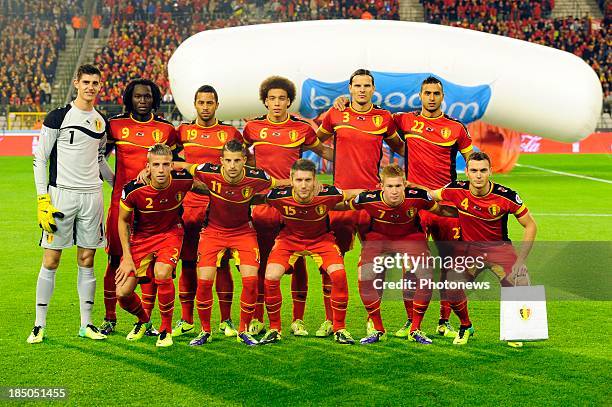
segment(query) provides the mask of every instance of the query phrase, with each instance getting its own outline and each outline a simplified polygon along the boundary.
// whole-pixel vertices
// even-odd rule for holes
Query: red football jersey
[[[499,184],[491,183],[489,192],[481,197],[474,196],[469,189],[469,183],[465,181],[458,181],[450,184],[441,191],[442,198],[455,204],[459,212],[459,219],[461,227],[461,236],[463,241],[509,241],[507,230],[508,214],[514,214],[515,217],[519,218],[527,214],[528,210],[516,192]]]
[[[472,149],[471,139],[468,130],[461,122],[443,114],[436,118],[428,118],[421,115],[419,111],[405,113],[396,113],[394,118],[398,131],[403,134],[406,141],[406,172],[408,181],[432,189],[438,189],[456,180],[456,155],[458,151],[463,153],[468,152]]]
[[[120,204],[125,209],[134,213],[132,240],[142,238],[166,232],[177,225],[182,225],[180,214],[181,205],[187,192],[191,189],[194,180],[188,171],[171,171],[171,182],[166,188],[158,190],[149,184],[137,183],[134,179],[124,186]]]
[[[420,209],[429,210],[433,208],[437,205],[425,190],[417,188],[405,188],[406,199],[400,205],[393,207],[389,206],[384,200],[383,191],[379,190],[371,191],[365,191],[349,201],[350,207],[355,210],[363,209],[370,215],[371,219],[370,230],[392,238],[418,233],[423,235],[423,239],[425,239],[425,235],[421,227],[418,215]]]
[[[266,190],[274,185],[274,180],[262,169],[250,167],[244,167],[244,177],[236,183],[231,183],[226,180],[222,172],[222,166],[218,164],[205,163],[199,165],[195,165],[190,168],[190,172],[196,179],[205,183],[210,191],[210,200],[204,224],[210,227],[225,229],[235,229],[244,226],[251,220],[250,211],[250,203],[254,194]]]
[[[246,144],[253,146],[256,166],[264,170],[273,177],[280,179],[288,179],[290,175],[290,169],[294,162],[301,157],[304,148],[309,148],[315,146],[319,143],[315,132],[309,123],[289,114],[286,121],[276,123],[271,121],[265,116],[258,117],[247,122],[243,131],[243,137]]]
[[[128,112],[114,117],[109,120],[109,131],[108,143],[114,143],[116,156],[115,165],[115,178],[111,202],[119,200],[123,187],[131,180],[135,178],[146,165],[148,148],[157,143],[164,143],[174,149],[177,143],[177,134],[173,125],[169,122],[152,114],[150,119],[145,122],[136,121]]]
[[[225,143],[233,139],[243,141],[242,136],[236,128],[218,121],[212,126],[202,126],[195,122],[189,123],[183,123],[179,126],[177,131],[180,145],[182,145],[186,162],[193,163],[219,163],[222,148]],[[196,194],[190,191],[184,203],[185,206],[196,206],[203,205],[208,203],[208,196]]]
[[[283,225],[279,237],[290,237],[302,240],[315,240],[321,237],[330,231],[329,224],[329,213],[336,205],[344,200],[344,195],[342,191],[334,186],[327,185],[323,185],[318,195],[313,198],[311,202],[305,204],[297,202],[293,195],[293,191],[292,187],[285,187],[272,189],[267,196],[267,202],[281,213]]]
[[[393,119],[390,112],[373,105],[368,112],[357,112],[350,107],[340,111],[332,107],[327,112],[319,128],[324,133],[335,135],[334,140],[334,185],[344,189],[376,189],[379,182],[379,168],[383,153],[382,148],[383,139],[389,139],[397,136]]]

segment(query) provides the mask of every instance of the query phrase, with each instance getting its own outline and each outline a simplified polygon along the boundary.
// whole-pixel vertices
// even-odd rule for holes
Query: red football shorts
[[[329,213],[330,221],[330,227],[335,236],[337,244],[343,254],[351,250],[353,246],[354,238],[356,232],[360,233],[360,237],[364,236],[368,230],[370,225],[370,217],[365,210],[359,210],[357,211],[332,211]]]
[[[429,256],[429,251],[425,235],[421,233],[414,233],[401,236],[391,237],[375,232],[370,232],[365,235],[365,241],[362,242],[362,247],[359,265],[370,264],[374,263],[374,257],[389,254],[387,255],[398,253],[402,254],[406,253],[410,257]]]
[[[276,240],[269,257],[268,264],[274,263],[282,265],[287,270],[291,266],[301,257],[311,256],[319,268],[326,270],[331,264],[344,264],[342,255],[334,237],[331,233],[327,233],[315,240],[303,240],[290,236],[284,236],[281,234]]]
[[[257,237],[253,227],[250,223],[246,226],[238,229],[227,229],[223,230],[218,228],[208,227],[202,230],[199,241],[198,250],[198,267],[220,267],[222,258],[228,249],[235,260],[237,266],[244,265],[259,267],[260,259]]]
[[[426,210],[419,210],[419,217],[423,231],[435,241],[456,241],[460,239],[460,226],[458,218],[448,217],[438,215]]]
[[[208,202],[201,206],[183,206],[183,212],[182,216],[185,232],[180,258],[186,261],[197,261],[197,256],[198,246],[200,235],[205,218]]]
[[[515,250],[511,243],[507,243],[491,242],[492,243],[483,242],[475,243],[465,242],[466,248],[466,255],[474,258],[478,257],[482,258],[485,265],[483,269],[476,269],[468,271],[474,278],[483,270],[489,268],[501,281],[512,272],[512,268],[518,258]]]
[[[137,236],[131,240],[131,251],[133,260],[136,267],[136,272],[134,275],[140,283],[147,282],[153,279],[154,275],[153,271],[155,262],[163,263],[171,266],[174,270],[177,264],[182,243],[184,233],[182,225],[178,225],[168,232],[140,238]],[[175,277],[173,272],[173,278]]]

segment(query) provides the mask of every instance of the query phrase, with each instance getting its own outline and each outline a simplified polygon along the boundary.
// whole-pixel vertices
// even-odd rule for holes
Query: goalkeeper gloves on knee
[[[37,197],[38,206],[37,213],[39,226],[48,233],[52,233],[58,230],[55,222],[55,218],[63,218],[64,214],[51,205],[51,200],[49,194],[42,194]]]

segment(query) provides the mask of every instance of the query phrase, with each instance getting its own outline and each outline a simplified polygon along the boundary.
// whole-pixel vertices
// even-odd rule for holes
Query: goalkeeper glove
[[[48,233],[52,233],[58,230],[54,218],[63,218],[64,214],[51,205],[50,194],[43,194],[37,196],[38,205],[37,214],[39,226]]]

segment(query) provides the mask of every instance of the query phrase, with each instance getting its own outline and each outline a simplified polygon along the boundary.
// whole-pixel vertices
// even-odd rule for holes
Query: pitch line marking
[[[612,180],[598,178],[577,174],[560,171],[553,170],[545,168],[530,165],[522,164],[517,163],[516,166],[524,167],[527,168],[534,169],[559,175],[574,177],[584,179],[601,182],[605,183],[612,184]]]

